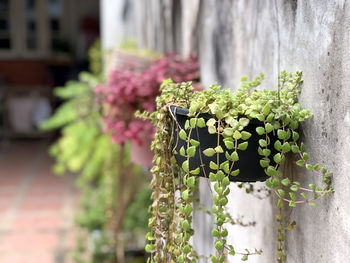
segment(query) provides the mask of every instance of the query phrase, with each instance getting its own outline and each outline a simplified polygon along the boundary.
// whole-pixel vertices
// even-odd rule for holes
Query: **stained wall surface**
[[[317,207],[301,206],[291,211],[286,211],[287,219],[297,221],[297,229],[288,233],[286,242],[287,248],[288,263],[328,263],[348,262],[350,257],[350,158],[350,1],[340,1],[312,0],[308,1],[286,0],[282,1],[272,0],[218,0],[152,0],[146,1],[128,0],[102,0],[103,34],[103,43],[105,48],[115,47],[123,37],[133,37],[137,39],[140,46],[158,50],[162,52],[173,50],[185,56],[193,51],[198,53],[201,66],[201,81],[206,85],[217,82],[226,88],[236,89],[242,76],[252,77],[262,72],[267,76],[262,88],[274,89],[279,69],[285,69],[289,71],[303,70],[304,84],[299,99],[302,106],[311,109],[315,116],[302,125],[302,138],[305,143],[312,162],[322,163],[334,172],[333,185],[336,191],[330,197],[317,201]],[[233,186],[230,196],[230,210],[234,216],[244,215],[243,222],[256,221],[256,227],[230,227],[229,243],[234,244],[237,250],[247,248],[263,248],[263,255],[249,258],[249,262],[269,263],[274,262],[276,226],[274,219],[275,210],[273,197],[259,199]],[[210,233],[211,217],[197,211],[195,221],[196,236],[193,242],[200,253],[209,255],[213,247]],[[320,183],[319,179],[304,171],[290,167],[290,174],[304,184]],[[200,186],[200,195],[204,204],[209,208],[211,207],[207,192],[209,184],[202,179]],[[230,262],[240,262],[239,257],[230,258]],[[209,262],[205,258],[201,262]]]

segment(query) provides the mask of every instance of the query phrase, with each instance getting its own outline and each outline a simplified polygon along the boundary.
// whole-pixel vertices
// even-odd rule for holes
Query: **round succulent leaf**
[[[238,145],[238,149],[242,150],[242,151],[246,150],[248,146],[248,142],[246,141],[247,142],[243,142],[239,144]]]
[[[258,127],[257,126],[256,131],[258,135],[262,135],[265,134],[265,129],[262,127]]]
[[[203,151],[203,154],[208,157],[211,157],[216,153],[214,149],[212,148],[207,148],[207,149]]]
[[[197,126],[200,128],[204,128],[206,126],[204,118],[200,117],[202,118],[198,118],[197,122]]]
[[[247,140],[251,137],[251,133],[250,133],[246,131],[243,131],[241,132],[242,140]]]
[[[179,133],[179,137],[183,140],[186,140],[187,139],[187,135],[185,131],[182,129],[181,129]]]

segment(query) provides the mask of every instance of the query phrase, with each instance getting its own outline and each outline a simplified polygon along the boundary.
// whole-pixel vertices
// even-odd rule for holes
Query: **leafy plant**
[[[68,171],[78,173],[77,185],[81,189],[80,210],[76,216],[76,224],[86,231],[78,244],[75,256],[76,262],[115,262],[117,246],[123,248],[122,229],[125,217],[133,217],[132,212],[147,214],[147,207],[138,207],[138,211],[132,211],[127,214],[127,208],[133,203],[135,195],[146,185],[146,177],[141,168],[132,164],[129,159],[129,145],[122,146],[113,144],[110,137],[102,131],[103,121],[101,114],[101,107],[97,102],[93,89],[101,82],[101,78],[95,75],[87,73],[80,73],[78,81],[68,81],[65,87],[55,88],[54,92],[56,96],[66,100],[56,111],[54,115],[42,125],[41,129],[50,130],[61,128],[61,136],[50,148],[51,155],[57,160],[53,168],[56,173],[62,174]],[[84,251],[92,247],[91,256],[88,260],[83,259]],[[143,195],[143,201],[147,203],[149,196]],[[94,238],[94,233],[99,233],[98,238]],[[84,240],[91,243],[83,245]],[[132,230],[129,225],[128,231]],[[122,257],[119,252],[118,257]]]
[[[282,71],[279,77],[279,90],[256,90],[265,76],[261,75],[250,81],[243,77],[241,87],[234,93],[212,84],[208,90],[194,92],[190,82],[178,84],[170,80],[164,81],[161,88],[161,94],[157,99],[157,109],[152,113],[144,113],[138,116],[152,120],[157,130],[152,146],[155,156],[155,164],[152,169],[153,177],[151,184],[153,202],[149,224],[151,230],[146,236],[147,240],[146,251],[152,253],[149,262],[194,262],[199,256],[194,249],[190,241],[194,233],[192,225],[193,202],[197,201],[194,194],[197,189],[198,174],[205,173],[202,157],[216,157],[209,164],[209,174],[206,175],[212,183],[213,188],[212,192],[213,204],[212,211],[214,227],[212,231],[216,253],[210,256],[212,262],[224,262],[228,255],[240,255],[242,261],[247,261],[249,256],[262,253],[261,249],[236,251],[232,245],[227,244],[226,238],[229,234],[225,225],[233,218],[227,213],[229,186],[242,171],[234,167],[250,142],[255,132],[260,138],[256,149],[261,160],[249,160],[259,162],[261,169],[267,176],[266,185],[277,197],[277,211],[276,219],[278,224],[277,247],[276,259],[278,263],[285,262],[286,258],[284,247],[285,231],[295,228],[294,220],[284,226],[283,207],[287,205],[293,208],[300,204],[315,206],[315,200],[332,192],[331,181],[332,173],[318,164],[310,164],[305,144],[299,141],[299,124],[312,116],[309,110],[302,109],[296,101],[303,81],[301,71],[294,74]],[[305,187],[299,182],[289,178],[279,167],[285,163],[289,153],[297,157],[296,166],[302,167],[322,178],[323,186],[310,185]],[[218,139],[215,147],[201,149],[201,142],[194,139],[199,129],[205,129]],[[177,116],[170,109],[171,105],[188,109],[188,119],[182,127],[177,120]],[[249,132],[250,122],[259,123],[253,132]],[[185,144],[178,152],[174,151],[179,140]],[[197,154],[202,162],[195,167],[193,159]],[[182,156],[185,160],[178,165],[174,156]],[[247,190],[253,186],[245,187],[240,186]],[[175,131],[178,137],[172,137]]]
[[[198,78],[198,70],[199,64],[194,55],[191,55],[188,59],[184,60],[174,54],[170,54],[158,60],[149,68],[145,72],[138,74],[131,71],[118,68],[112,71],[108,79],[106,84],[100,85],[95,89],[96,93],[101,96],[102,100],[101,104],[105,106],[105,114],[104,119],[106,126],[106,130],[111,134],[113,141],[124,144],[127,140],[132,140],[138,144],[142,144],[142,140],[144,136],[153,136],[154,132],[153,126],[150,123],[134,117],[134,113],[138,110],[152,112],[155,108],[155,98],[159,93],[159,88],[162,80],[170,77],[179,82],[192,80]]]

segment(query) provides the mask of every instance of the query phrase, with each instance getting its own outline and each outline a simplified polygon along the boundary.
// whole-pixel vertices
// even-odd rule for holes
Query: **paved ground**
[[[74,245],[74,237],[73,216],[76,205],[77,193],[74,187],[74,176],[59,177],[52,174],[51,169],[52,162],[47,153],[48,144],[43,141],[17,141],[6,144],[0,143],[0,263],[66,263],[71,262],[69,253]]]

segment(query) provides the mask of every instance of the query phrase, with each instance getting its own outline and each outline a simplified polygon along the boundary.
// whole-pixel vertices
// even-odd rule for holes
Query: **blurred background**
[[[53,113],[66,100],[54,96],[53,89],[58,86],[64,86],[68,80],[77,80],[80,72],[89,70],[89,49],[95,42],[97,46],[100,32],[100,3],[96,0],[0,0],[0,7],[0,186],[0,262],[8,263],[23,262],[43,263],[58,262],[77,262],[86,250],[78,248],[80,229],[84,232],[77,222],[77,213],[84,211],[79,200],[83,191],[76,186],[77,173],[61,172],[62,176],[58,176],[53,172],[54,158],[49,157],[49,145],[62,136],[59,130],[42,131],[39,127],[42,122],[50,117]],[[87,259],[80,262],[102,262],[89,255]],[[94,232],[96,239],[100,239],[100,232]],[[93,241],[86,245],[91,247],[95,246]],[[101,62],[101,56],[95,60]]]

